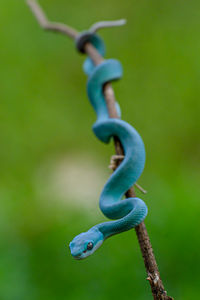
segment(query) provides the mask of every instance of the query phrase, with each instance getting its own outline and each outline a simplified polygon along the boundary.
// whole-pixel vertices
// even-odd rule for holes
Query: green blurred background
[[[75,300],[152,299],[135,233],[133,230],[109,239],[95,255],[84,261],[74,261],[70,255],[67,245],[74,236],[99,222],[106,220],[98,209],[98,197],[110,173],[108,166],[110,157],[114,152],[113,146],[105,146],[96,139],[90,129],[96,118],[86,96],[86,77],[82,71],[83,57],[76,52],[73,42],[65,36],[42,31],[23,0],[2,0],[0,7],[0,34],[1,38],[0,57],[0,190],[1,207],[0,214],[0,300],[53,300],[70,299]],[[122,117],[136,127],[142,136],[146,145],[147,157],[145,170],[139,182],[149,193],[144,196],[137,192],[148,205],[149,213],[145,221],[159,266],[162,278],[169,295],[179,299],[199,299],[200,289],[199,227],[200,223],[199,186],[199,161],[200,61],[200,1],[160,0],[97,1],[63,0],[53,1],[41,0],[41,4],[51,20],[64,22],[80,30],[86,29],[95,21],[128,18],[127,26],[121,28],[105,29],[100,32],[107,46],[107,57],[117,58],[122,62],[124,69],[124,78],[113,85],[123,113]]]

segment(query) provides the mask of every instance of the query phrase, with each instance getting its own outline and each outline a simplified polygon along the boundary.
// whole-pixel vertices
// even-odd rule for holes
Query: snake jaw
[[[77,256],[73,256],[76,260],[80,260],[84,258],[80,255]]]

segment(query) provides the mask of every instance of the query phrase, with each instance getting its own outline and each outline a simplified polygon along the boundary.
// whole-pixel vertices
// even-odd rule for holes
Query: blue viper
[[[125,158],[119,166],[110,177],[105,185],[101,194],[99,203],[100,208],[104,215],[110,219],[114,219],[116,221],[109,221],[96,225],[87,231],[78,235],[71,241],[69,246],[72,256],[76,259],[83,259],[89,256],[93,253],[100,247],[104,240],[111,236],[128,230],[138,225],[143,221],[147,214],[147,206],[142,200],[136,197],[122,200],[123,196],[128,190],[138,179],[143,171],[145,162],[145,150],[143,142],[138,132],[130,125],[126,122],[119,119],[109,117],[108,111],[103,93],[103,87],[105,83],[121,78],[122,74],[122,67],[119,61],[112,59],[106,60],[96,67],[88,56],[84,64],[84,71],[89,76],[87,86],[87,91],[89,99],[97,115],[97,120],[93,126],[93,130],[98,139],[105,143],[109,143],[110,139],[115,136],[119,139],[123,147]],[[98,35],[94,34],[88,38],[102,56],[105,52],[104,44]],[[120,117],[120,107],[116,103],[116,108]]]

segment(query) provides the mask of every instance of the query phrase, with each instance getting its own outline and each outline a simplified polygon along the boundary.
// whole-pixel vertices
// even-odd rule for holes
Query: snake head
[[[72,256],[76,259],[80,260],[85,258],[89,256],[95,252],[101,245],[103,243],[104,237],[102,233],[98,230],[99,229],[94,227],[89,230],[90,231],[84,232],[78,235],[70,242],[69,246]]]

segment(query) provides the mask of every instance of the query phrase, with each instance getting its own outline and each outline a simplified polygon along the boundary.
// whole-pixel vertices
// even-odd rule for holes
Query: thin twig
[[[168,296],[165,290],[159,273],[158,268],[153,251],[147,231],[144,222],[143,222],[135,228],[136,233],[144,261],[145,267],[148,275],[147,279],[150,283],[154,300],[172,300],[174,299]],[[55,31],[62,33],[73,39],[75,39],[78,33],[76,30],[63,24],[57,23],[53,23],[49,22],[46,16],[41,8],[38,3],[34,0],[27,0],[27,2],[38,22],[44,29]],[[104,84],[104,94],[107,105],[110,118],[118,118],[115,103],[115,95],[110,83]],[[85,52],[90,56],[94,63],[96,65],[100,64],[104,59],[90,43],[85,43]],[[121,144],[118,138],[114,137],[115,150],[117,155],[124,155],[123,149]],[[136,195],[133,188],[126,192],[126,197],[135,197]]]
[[[108,21],[104,21],[98,22],[94,24],[90,27],[89,31],[95,33],[93,32],[97,32],[99,29],[111,27],[121,26],[125,25],[127,21],[124,19],[120,19],[122,20]]]
[[[147,190],[146,190],[136,182],[135,184],[134,184],[136,188],[142,192],[143,194],[147,194]]]
[[[78,32],[74,29],[68,26],[61,23],[50,22],[43,11],[40,6],[36,0],[27,0],[27,3],[30,8],[32,12],[36,18],[39,24],[43,29],[52,31],[59,32],[68,36],[74,39],[78,34]]]

